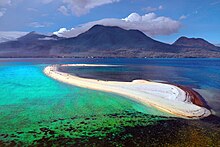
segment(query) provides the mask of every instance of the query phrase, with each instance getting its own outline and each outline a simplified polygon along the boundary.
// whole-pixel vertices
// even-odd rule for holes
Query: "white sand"
[[[48,76],[53,78],[59,81],[73,85],[85,88],[102,91],[115,93],[126,96],[130,98],[143,104],[150,105],[168,113],[174,114],[180,117],[187,118],[201,118],[209,116],[211,113],[211,111],[203,107],[198,106],[192,103],[189,98],[186,94],[186,92],[176,86],[173,85],[154,82],[150,82],[145,80],[135,80],[131,82],[106,81],[91,79],[83,78],[68,74],[63,72],[57,71],[57,65],[53,65],[45,68],[44,73]],[[60,66],[110,66],[112,65],[108,65],[76,64],[69,64]]]
[[[63,64],[62,66],[66,67],[64,66],[68,66],[72,67],[70,66],[74,67],[72,66],[77,67],[84,67],[82,66],[91,67],[108,67],[112,66],[110,67],[117,66],[123,66],[121,65],[112,65],[98,64]]]

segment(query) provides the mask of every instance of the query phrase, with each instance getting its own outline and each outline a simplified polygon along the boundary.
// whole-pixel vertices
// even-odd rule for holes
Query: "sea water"
[[[208,104],[215,112],[218,117],[219,113],[220,97],[219,98],[220,85],[220,59],[88,59],[1,59],[0,64],[0,144],[20,144],[33,145],[45,143],[56,140],[59,145],[66,141],[70,143],[85,143],[92,138],[95,143],[108,138],[113,138],[113,144],[123,142],[116,139],[114,141],[114,136],[128,130],[128,127],[132,128],[143,127],[161,124],[165,121],[166,123],[176,118],[172,115],[160,111],[149,106],[144,106],[125,97],[114,94],[97,91],[81,88],[56,81],[48,77],[43,73],[43,69],[48,65],[52,64],[75,63],[111,64],[122,65],[118,67],[104,67],[98,68],[92,67],[88,68],[76,68],[70,67],[62,68],[61,70],[84,77],[95,78],[107,80],[131,81],[135,79],[158,80],[188,86],[195,89],[204,97]],[[127,138],[136,138],[132,133],[124,138],[125,142]],[[219,135],[217,130],[216,134]]]

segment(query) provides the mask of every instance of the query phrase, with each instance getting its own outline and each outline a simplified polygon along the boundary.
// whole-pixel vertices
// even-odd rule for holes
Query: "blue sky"
[[[45,33],[49,33],[57,31],[61,28],[66,28],[66,30],[73,28],[80,29],[79,25],[83,25],[84,29],[83,30],[87,29],[88,22],[95,21],[94,23],[100,23],[123,26],[128,29],[130,28],[139,29],[155,39],[165,42],[171,43],[181,36],[194,37],[198,37],[203,38],[215,44],[220,43],[220,0],[144,0],[30,0],[0,0],[0,31],[23,31],[27,32],[34,31]],[[136,20],[139,15],[142,20],[143,19],[147,18],[147,22]],[[132,13],[139,14],[137,15],[132,15],[132,18],[128,16]],[[107,18],[114,18],[114,20],[104,20]],[[124,22],[120,22],[123,17],[126,21]],[[147,17],[141,17],[145,15]]]

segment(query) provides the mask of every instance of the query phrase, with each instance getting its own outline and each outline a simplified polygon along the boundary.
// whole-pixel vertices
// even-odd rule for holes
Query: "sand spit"
[[[58,66],[110,66],[112,65],[75,64],[67,64],[65,65],[56,65],[48,66],[44,69],[44,73],[48,76],[59,81],[69,84],[85,88],[102,91],[114,93],[122,95],[128,97],[133,100],[140,102],[143,104],[152,106],[162,110],[180,117],[187,118],[201,118],[209,116],[211,113],[211,111],[204,107],[202,100],[191,90],[170,84],[159,83],[157,82],[152,82],[144,80],[135,80],[131,82],[106,81],[78,77],[62,72],[58,71]],[[192,102],[196,101],[196,103]]]

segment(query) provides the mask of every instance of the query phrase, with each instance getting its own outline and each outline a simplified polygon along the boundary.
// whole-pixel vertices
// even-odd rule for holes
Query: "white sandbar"
[[[190,100],[189,95],[185,91],[174,85],[155,82],[151,82],[144,80],[135,80],[131,82],[106,81],[93,79],[83,78],[65,73],[57,70],[57,66],[111,66],[111,65],[75,64],[67,64],[65,65],[56,65],[48,66],[44,69],[44,73],[48,76],[59,81],[73,85],[85,88],[102,91],[114,93],[122,95],[130,98],[143,104],[152,106],[162,110],[180,117],[187,118],[201,118],[209,116],[212,112],[206,108],[193,104]]]

